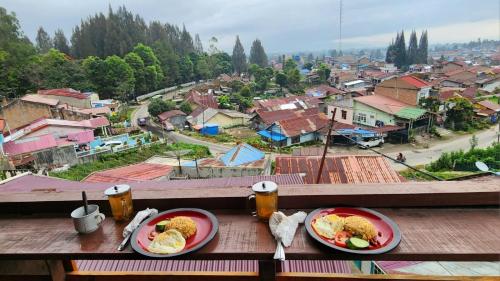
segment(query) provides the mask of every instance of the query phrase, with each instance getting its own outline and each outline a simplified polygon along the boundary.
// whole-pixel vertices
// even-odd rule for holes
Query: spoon
[[[85,191],[82,191],[82,197],[84,205],[85,216],[86,215],[88,215],[88,205],[86,193]]]

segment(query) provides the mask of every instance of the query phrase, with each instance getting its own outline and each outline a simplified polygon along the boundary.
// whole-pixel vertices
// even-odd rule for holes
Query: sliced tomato
[[[150,240],[154,240],[154,239],[158,234],[158,232],[157,232],[153,230],[154,231],[151,231],[148,235],[148,239]]]
[[[349,232],[345,231],[340,231],[336,233],[334,240],[336,245],[340,247],[347,247],[346,242],[352,235]]]

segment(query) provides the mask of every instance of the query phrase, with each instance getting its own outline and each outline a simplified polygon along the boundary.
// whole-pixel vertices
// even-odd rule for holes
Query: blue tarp
[[[363,137],[372,137],[377,135],[377,133],[373,131],[361,129],[341,129],[337,132],[343,135],[360,135]]]
[[[265,158],[265,154],[263,152],[245,143],[246,144],[240,144],[234,147],[221,157],[220,159],[226,166],[233,167],[238,166],[260,160]]]
[[[206,135],[217,135],[218,133],[218,125],[216,124],[205,124],[205,125],[200,131],[201,134]]]
[[[270,139],[274,141],[281,141],[286,139],[286,136],[283,135],[275,132],[272,132],[272,133],[266,130],[262,130],[258,132],[258,134],[266,138]]]

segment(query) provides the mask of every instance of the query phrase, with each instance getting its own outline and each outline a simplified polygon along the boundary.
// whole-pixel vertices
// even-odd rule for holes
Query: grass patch
[[[479,173],[477,172],[465,171],[451,171],[431,172],[423,170],[427,172],[444,180],[448,180],[459,177],[472,175],[477,174]],[[400,172],[401,175],[408,180],[417,181],[435,181],[437,180],[433,178],[422,173],[417,172],[409,169]]]
[[[138,147],[125,151],[116,153],[100,155],[98,156],[98,160],[90,163],[78,164],[63,172],[50,172],[50,176],[71,180],[80,181],[90,174],[94,172],[118,167],[137,163],[141,162],[155,155],[161,155],[167,151],[171,151],[189,149],[193,151],[181,158],[192,159],[196,157],[208,157],[210,154],[208,147],[199,145],[179,143],[168,145],[156,143],[149,146]]]

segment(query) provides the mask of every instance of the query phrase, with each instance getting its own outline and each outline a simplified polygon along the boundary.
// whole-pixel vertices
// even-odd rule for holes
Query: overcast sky
[[[25,34],[34,41],[38,27],[42,26],[51,34],[58,28],[62,28],[69,39],[73,27],[79,23],[81,19],[98,12],[106,12],[110,3],[114,9],[123,4],[132,12],[140,14],[146,21],[157,20],[181,25],[185,24],[189,32],[199,34],[205,47],[212,36],[218,37],[220,49],[231,51],[236,35],[239,35],[248,53],[251,42],[256,38],[260,38],[267,52],[315,51],[338,48],[339,28],[339,0],[157,0],[0,0],[0,6],[16,13]],[[342,12],[342,48],[358,48],[385,47],[398,30],[429,30],[429,44],[452,42],[467,42],[479,37],[500,40],[500,0],[344,0]]]

